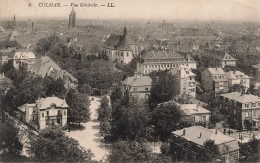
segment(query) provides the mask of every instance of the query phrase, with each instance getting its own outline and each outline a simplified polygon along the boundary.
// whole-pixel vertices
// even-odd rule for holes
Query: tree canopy
[[[65,135],[61,129],[62,128],[48,128],[40,131],[39,135],[35,137],[31,140],[30,145],[29,152],[35,161],[54,162],[90,162],[93,156],[93,152],[92,154],[90,150],[87,150],[79,145],[78,141],[75,140],[66,136]]]

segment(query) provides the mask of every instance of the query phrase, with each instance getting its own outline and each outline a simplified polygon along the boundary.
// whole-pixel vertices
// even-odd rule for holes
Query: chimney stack
[[[184,137],[186,133],[186,129],[183,129],[183,135]]]

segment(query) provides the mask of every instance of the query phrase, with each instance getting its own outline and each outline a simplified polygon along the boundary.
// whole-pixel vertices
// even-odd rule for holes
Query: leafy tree
[[[196,159],[197,161],[208,162],[213,161],[219,157],[220,155],[219,149],[217,145],[215,144],[214,140],[208,140],[204,142],[203,146],[201,151],[197,153]]]
[[[156,107],[152,113],[152,121],[155,127],[156,132],[160,138],[161,141],[164,141],[168,139],[171,133],[171,132],[184,127],[188,127],[192,125],[190,121],[185,118],[184,113],[180,110],[178,105],[174,102],[172,101],[168,101],[170,102],[167,102],[159,104],[157,108]]]
[[[89,95],[93,94],[92,93],[92,89],[90,85],[91,84],[85,83],[79,86],[78,87],[79,92],[83,93],[87,93]]]
[[[6,76],[12,80],[14,84],[14,85],[19,86],[23,81],[24,80],[29,76],[29,74],[22,66],[19,70],[15,69],[13,69],[9,70],[6,74]]]
[[[21,154],[23,147],[23,146],[19,140],[19,130],[13,123],[9,121],[5,121],[5,123],[0,123],[0,131],[1,129],[0,136],[0,161],[9,161],[7,162],[15,161],[19,161],[19,160],[21,157],[20,153]]]
[[[14,68],[12,60],[9,60],[9,61],[3,64],[2,66],[1,73],[2,71],[5,75],[8,71],[15,69]]]
[[[89,108],[90,102],[87,95],[77,92],[77,90],[71,89],[70,89],[66,97],[67,104],[69,105],[68,114],[68,121],[73,123],[77,123],[86,122],[90,119],[90,113]]]
[[[112,92],[110,97],[112,108],[115,109],[120,105],[123,95],[123,93],[120,87],[116,87]]]
[[[166,71],[162,71],[160,72],[153,72],[156,74],[152,74],[150,75],[152,79],[151,94],[148,101],[150,109],[153,109],[157,107],[157,104],[171,100],[172,100],[175,95],[177,95],[176,89],[175,88],[176,82],[174,76],[169,73],[171,72]]]
[[[46,96],[53,96],[53,95],[60,98],[64,98],[65,97],[66,89],[62,80],[60,79],[56,80],[56,81],[52,79],[49,78],[51,77],[45,77],[44,82],[46,92],[45,93]]]
[[[108,161],[111,162],[148,162],[151,157],[151,149],[150,149],[143,143],[131,142],[121,141],[117,141],[119,142],[113,143],[110,155],[109,154]]]
[[[98,120],[101,122],[105,122],[110,120],[111,118],[111,114],[112,110],[110,106],[109,105],[109,98],[108,100],[107,96],[103,96],[102,100],[101,98],[100,106],[97,111],[98,113]]]
[[[55,44],[60,42],[61,41],[59,37],[55,35],[51,35],[45,38],[40,39],[36,44],[35,51],[38,53],[42,54],[42,55],[49,51]]]
[[[244,125],[247,131],[251,131],[252,127],[252,122],[248,121],[250,120],[245,119],[244,121]]]
[[[55,162],[90,162],[93,156],[93,155],[90,150],[87,150],[79,145],[78,141],[75,140],[66,136],[65,135],[61,129],[62,128],[46,128],[48,129],[41,130],[38,136],[31,140],[30,145],[29,152],[31,156],[36,160],[34,161]]]
[[[119,139],[126,140],[136,140],[140,138],[144,138],[146,133],[146,128],[148,124],[148,113],[146,109],[145,108],[126,106],[119,106],[118,108],[114,109],[112,113],[111,132],[112,136],[117,140]]]
[[[229,92],[245,92],[245,86],[244,86],[240,84],[235,84],[229,87]]]

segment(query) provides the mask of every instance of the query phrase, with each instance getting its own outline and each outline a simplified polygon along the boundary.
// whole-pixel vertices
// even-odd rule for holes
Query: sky
[[[21,19],[48,18],[67,18],[71,10],[71,3],[79,4],[82,3],[95,3],[99,5],[110,3],[112,2],[115,6],[114,8],[104,7],[74,7],[77,14],[77,18],[84,19],[97,19],[98,16],[101,19],[166,19],[193,20],[198,19],[198,21],[203,20],[212,20],[235,21],[251,21],[260,22],[260,0],[0,0],[0,20],[13,18],[14,13],[17,20]],[[39,3],[61,3],[62,7],[54,8],[56,7],[39,7]],[[31,6],[27,5],[31,2]],[[67,5],[69,6],[62,6]]]

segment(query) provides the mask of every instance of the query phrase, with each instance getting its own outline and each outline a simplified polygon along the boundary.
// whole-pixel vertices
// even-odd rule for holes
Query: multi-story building
[[[151,72],[156,71],[169,69],[177,67],[182,68],[185,70],[188,69],[196,69],[196,63],[190,55],[185,55],[185,57],[176,52],[170,51],[171,52],[161,51],[147,51],[141,58],[141,59],[137,64],[137,72],[144,74],[149,74]]]
[[[12,60],[13,60],[13,64],[14,68],[19,69],[20,66],[25,65],[27,69],[28,68],[31,66],[31,65],[35,63],[36,59],[35,54],[32,52],[15,52],[15,54]]]
[[[176,88],[177,92],[181,95],[185,94],[186,95],[192,96],[194,99],[196,95],[196,86],[197,82],[195,80],[196,75],[189,69],[183,70],[185,69],[177,67],[172,69],[171,68],[171,72],[176,78]]]
[[[127,29],[125,26],[124,30],[123,35],[121,35],[111,34],[107,39],[101,48],[102,48],[102,52],[106,54],[112,62],[116,60],[120,63],[124,63],[126,64],[130,62],[132,60],[133,56],[133,51],[128,41],[127,34]]]
[[[69,28],[75,27],[76,23],[76,12],[74,11],[74,7],[73,5],[71,13],[69,15]]]
[[[50,126],[56,125],[59,126],[66,126],[67,124],[67,110],[69,106],[67,104],[65,100],[60,99],[56,97],[48,97],[46,98],[41,98],[34,103],[30,104],[25,104],[21,106],[18,107],[17,118],[25,122],[30,126],[36,129],[40,130]]]
[[[221,68],[207,68],[202,72],[201,77],[202,86],[205,91],[216,91],[214,92],[219,93],[224,92],[222,93],[228,92],[228,80],[226,78],[224,70]]]
[[[219,96],[218,101],[218,106],[222,113],[226,115],[228,118],[231,124],[230,124],[232,128],[241,129],[241,127],[245,127],[244,122],[245,120],[249,120],[252,124],[253,127],[257,128],[259,127],[260,113],[260,97],[249,94],[245,94],[237,92],[230,92],[232,93],[223,94]]]
[[[148,76],[142,76],[142,74],[135,74],[135,76],[131,77],[127,77],[123,82],[124,89],[129,91],[130,94],[138,97],[147,99],[149,97],[150,93],[150,91],[152,83],[152,79]]]
[[[231,55],[226,52],[221,52],[215,56],[218,58],[216,60],[218,64],[218,66],[224,68],[226,66],[236,66],[236,59],[234,59]]]
[[[196,104],[182,104],[181,103],[180,108],[185,114],[187,116],[196,123],[202,124],[205,125],[206,128],[208,128],[208,126],[210,119],[211,112],[208,110]]]
[[[189,156],[194,156],[194,154],[199,154],[205,142],[209,140],[213,140],[215,144],[218,148],[220,153],[220,155],[218,159],[222,161],[220,162],[238,162],[239,158],[239,146],[238,142],[235,138],[222,134],[224,133],[218,132],[216,129],[215,131],[199,126],[193,126],[186,128],[172,132],[172,136],[171,136],[169,141],[171,146],[179,147],[178,154],[180,154],[186,156],[185,158],[189,158]]]
[[[235,84],[239,84],[243,85],[246,89],[248,89],[250,85],[250,77],[239,71],[228,71],[230,72],[226,72],[226,77],[228,81],[230,87],[231,86]]]
[[[37,60],[33,65],[28,68],[28,70],[31,74],[37,76],[41,76],[43,79],[45,76],[49,76],[51,77],[55,80],[61,79],[63,81],[65,88],[76,88],[78,85],[78,80],[68,72],[66,70],[62,70],[50,57],[46,56],[43,56]]]

